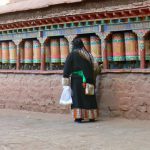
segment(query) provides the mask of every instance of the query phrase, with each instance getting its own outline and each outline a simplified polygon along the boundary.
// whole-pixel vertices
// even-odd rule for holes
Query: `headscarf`
[[[87,51],[81,39],[81,38],[78,37],[76,38],[72,41],[72,51],[75,51],[79,53],[81,57],[82,56],[83,57],[89,61],[90,61],[90,62],[93,67],[93,61],[94,63],[93,59],[94,61],[93,57],[90,52]]]

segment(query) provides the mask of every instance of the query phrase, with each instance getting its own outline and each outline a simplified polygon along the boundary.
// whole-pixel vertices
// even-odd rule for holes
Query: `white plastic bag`
[[[60,100],[60,104],[65,105],[73,104],[72,103],[71,90],[70,86],[63,86],[63,89]]]

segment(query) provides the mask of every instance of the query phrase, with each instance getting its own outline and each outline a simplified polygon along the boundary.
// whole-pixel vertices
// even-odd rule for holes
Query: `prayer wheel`
[[[17,53],[17,51],[16,46],[14,42],[10,41],[9,44],[9,62],[12,64],[16,63]]]
[[[33,40],[33,63],[40,63],[41,61],[41,46],[39,41],[37,40]]]
[[[123,34],[119,33],[116,33],[112,35],[112,41],[113,55],[113,61],[125,61],[125,51],[124,42],[124,38]]]
[[[91,51],[92,56],[93,54],[94,60],[94,61],[98,62],[102,61],[101,50],[101,43],[100,39],[96,36],[91,36],[90,39],[90,43],[91,49],[90,47]]]
[[[135,34],[131,32],[126,32],[124,33],[125,43],[125,57],[127,61],[130,60],[128,61],[133,60],[137,60],[138,58],[138,46],[137,39]]]
[[[33,50],[32,41],[27,40],[26,42],[25,40],[24,49],[24,63],[32,63],[33,61]]]
[[[86,49],[86,50],[90,52],[90,38],[88,37],[82,37],[81,39]]]
[[[60,53],[61,63],[64,63],[69,53],[69,46],[68,42],[66,38],[60,38]]]
[[[50,46],[51,52],[51,62],[54,63],[60,63],[60,50],[59,39],[55,38],[56,39],[51,39],[51,43],[50,41],[51,45],[50,43],[51,48]]]
[[[8,42],[2,42],[2,63],[9,63],[9,46]]]
[[[2,44],[0,42],[0,64],[2,61]]]
[[[146,38],[145,41],[145,58],[146,60],[150,60],[150,39],[148,38]],[[140,56],[140,55],[139,54],[139,56]]]
[[[106,41],[106,46],[107,54],[107,58],[110,62],[111,61],[113,60],[113,56],[112,45],[112,41],[113,40],[109,39]]]
[[[24,63],[24,43],[22,43],[19,45],[19,49],[20,59],[20,63]]]
[[[51,58],[50,47],[50,42],[46,42],[44,46],[45,46],[45,59],[46,63],[50,63],[51,62]]]

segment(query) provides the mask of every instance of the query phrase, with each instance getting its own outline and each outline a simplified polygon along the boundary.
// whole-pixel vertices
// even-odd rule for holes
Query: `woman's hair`
[[[84,45],[81,39],[82,38],[77,37],[79,38],[75,38],[72,42],[72,50],[79,50],[85,47],[84,46]]]

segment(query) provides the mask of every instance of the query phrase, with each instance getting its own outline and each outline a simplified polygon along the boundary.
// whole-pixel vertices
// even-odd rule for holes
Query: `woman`
[[[64,66],[63,81],[64,82],[62,82],[64,86],[69,85],[69,80],[71,76],[71,80],[72,98],[73,102],[71,106],[72,111],[73,113],[74,121],[77,122],[82,122],[82,120],[95,121],[96,118],[97,120],[98,112],[97,105],[96,101],[95,92],[94,95],[86,95],[85,92],[85,88],[87,83],[94,85],[94,76],[93,59],[90,53],[86,50],[82,41],[80,38],[77,38],[73,40],[72,45],[73,46],[72,51],[67,58]]]

